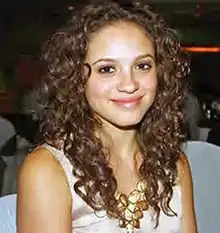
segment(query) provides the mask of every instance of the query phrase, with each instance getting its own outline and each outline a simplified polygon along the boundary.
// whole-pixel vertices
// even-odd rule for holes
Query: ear
[[[84,63],[84,76],[88,79],[90,76],[92,72],[91,66],[87,63]]]

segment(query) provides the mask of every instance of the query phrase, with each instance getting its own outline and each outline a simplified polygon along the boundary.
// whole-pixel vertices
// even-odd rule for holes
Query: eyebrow
[[[113,62],[117,60],[118,59],[111,58],[105,57],[107,58],[101,58],[92,63],[92,65],[94,65],[100,62]],[[144,58],[149,57],[154,60],[155,60],[155,58],[152,54],[146,53],[148,54],[143,54],[136,57],[135,60],[141,59]]]

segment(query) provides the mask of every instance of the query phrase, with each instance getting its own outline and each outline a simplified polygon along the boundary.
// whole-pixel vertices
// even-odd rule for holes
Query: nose
[[[132,73],[133,72],[127,72],[123,74],[122,75],[118,83],[117,84],[117,90],[120,92],[124,92],[130,94],[134,93],[135,92],[139,89],[139,82],[137,81]]]

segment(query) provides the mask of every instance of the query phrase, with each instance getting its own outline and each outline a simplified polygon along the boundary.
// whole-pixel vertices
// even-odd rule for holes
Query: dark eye
[[[114,72],[115,70],[116,69],[112,66],[103,66],[105,67],[101,67],[99,70],[99,73],[103,73],[103,74],[107,73],[111,73],[110,74]]]
[[[148,70],[152,67],[149,63],[141,63],[137,65],[136,68],[137,69],[144,70],[142,71]]]

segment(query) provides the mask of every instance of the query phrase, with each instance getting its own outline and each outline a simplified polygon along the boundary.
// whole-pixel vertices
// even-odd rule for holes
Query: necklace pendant
[[[133,233],[135,232],[135,228],[139,229],[140,227],[140,219],[143,218],[143,211],[146,211],[148,208],[148,204],[145,196],[145,192],[147,188],[146,183],[146,182],[139,181],[137,185],[137,189],[133,190],[127,197],[125,194],[120,194],[117,199],[118,201],[118,208],[120,211],[122,216],[123,216],[119,221],[119,226],[122,228],[126,228],[126,233]]]

